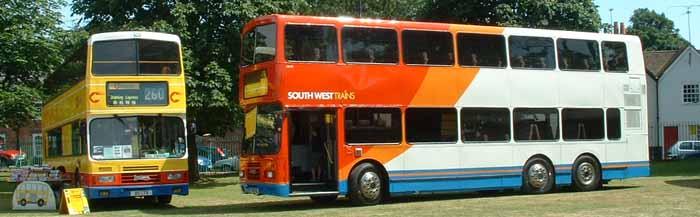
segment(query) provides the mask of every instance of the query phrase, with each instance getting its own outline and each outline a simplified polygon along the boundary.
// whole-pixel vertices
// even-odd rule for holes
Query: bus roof
[[[638,41],[638,37],[634,35],[608,34],[596,32],[587,32],[530,28],[492,26],[428,22],[388,20],[367,18],[339,17],[330,17],[308,16],[293,15],[271,14],[272,15],[263,16],[256,18],[247,23],[242,31],[243,33],[260,24],[275,22],[306,24],[318,24],[337,25],[360,26],[411,29],[418,29],[439,30],[459,32],[486,33],[497,34],[518,35],[551,37],[571,37],[576,38],[609,40],[633,42]]]
[[[114,32],[100,33],[92,35],[88,40],[88,45],[92,45],[94,42],[99,41],[117,40],[128,39],[147,39],[165,41],[176,42],[174,43],[180,44],[180,38],[176,35],[164,33],[151,32],[137,31],[121,31],[119,32]]]

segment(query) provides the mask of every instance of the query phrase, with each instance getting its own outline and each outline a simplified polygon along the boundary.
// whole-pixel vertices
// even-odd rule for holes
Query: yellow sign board
[[[61,214],[67,214],[71,215],[86,214],[90,213],[88,201],[86,197],[82,188],[74,188],[70,189],[64,189],[63,194],[61,198],[61,206],[59,212]]]
[[[253,72],[246,74],[244,78],[244,97],[246,99],[255,97],[264,96],[268,94],[268,85],[267,72],[264,70],[260,70],[262,71]]]
[[[251,138],[251,137],[255,135],[256,131],[257,119],[257,106],[245,113],[245,121],[244,119],[245,125],[245,139]]]

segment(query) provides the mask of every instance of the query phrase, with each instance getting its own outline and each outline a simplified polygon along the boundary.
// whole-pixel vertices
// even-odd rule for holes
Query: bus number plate
[[[137,191],[132,191],[130,192],[130,196],[137,196],[135,197],[142,196],[150,196],[152,195],[152,191],[150,190],[139,190]]]
[[[107,105],[112,106],[133,106],[156,105],[168,105],[168,82],[107,82]]]

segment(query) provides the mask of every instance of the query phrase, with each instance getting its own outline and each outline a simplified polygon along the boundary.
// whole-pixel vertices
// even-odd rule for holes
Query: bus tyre
[[[310,199],[315,202],[318,203],[324,204],[331,203],[337,200],[337,195],[330,195],[328,196],[310,196]]]
[[[157,205],[158,204],[162,204],[160,205],[168,204],[170,203],[172,199],[172,195],[160,195],[162,196],[157,196],[155,197]]]
[[[45,201],[43,199],[39,199],[37,202],[37,204],[39,207],[43,207],[45,205]]]
[[[27,204],[27,203],[26,199],[23,199],[19,201],[19,204],[22,206],[26,206]]]
[[[601,185],[601,171],[598,165],[596,160],[590,156],[585,155],[580,157],[575,161],[574,165],[572,179],[573,177],[573,187],[578,191],[589,191],[598,189]]]
[[[380,203],[384,197],[383,188],[386,186],[383,182],[383,178],[380,173],[373,164],[367,163],[362,163],[351,171],[350,176],[349,188],[350,190],[349,195],[351,200],[354,205],[374,205]]]
[[[532,194],[540,194],[550,192],[554,188],[554,184],[553,167],[545,160],[536,156],[535,158],[532,158],[526,162],[523,173],[523,181],[522,188],[525,193]]]

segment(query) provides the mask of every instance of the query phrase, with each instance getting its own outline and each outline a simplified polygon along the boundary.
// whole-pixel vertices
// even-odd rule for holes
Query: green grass
[[[175,196],[171,205],[165,206],[158,206],[139,200],[123,200],[101,201],[91,203],[92,216],[133,216],[156,215],[192,215],[261,216],[365,216],[369,215],[392,216],[576,216],[697,216],[700,210],[700,160],[688,160],[669,162],[653,162],[652,167],[652,177],[613,181],[602,190],[590,192],[572,192],[567,189],[561,189],[555,193],[543,195],[525,195],[518,192],[504,192],[487,194],[473,193],[407,196],[394,198],[386,204],[366,207],[353,207],[348,200],[343,199],[331,204],[316,204],[305,198],[282,198],[267,196],[242,195],[236,177],[207,178],[191,186],[190,196]],[[11,187],[0,181],[0,215],[25,216],[54,216],[56,212],[17,212],[9,210]]]

